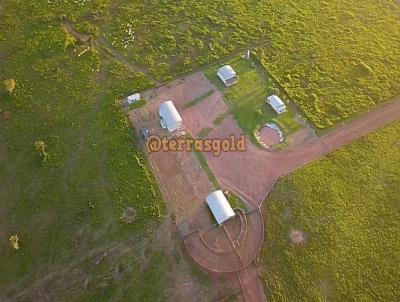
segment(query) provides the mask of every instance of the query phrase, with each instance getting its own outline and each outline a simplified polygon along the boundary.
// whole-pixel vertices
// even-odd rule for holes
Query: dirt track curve
[[[269,152],[265,150],[260,150],[248,142],[246,152],[230,152],[221,154],[221,156],[217,158],[210,154],[205,154],[207,160],[214,173],[224,188],[228,188],[257,207],[261,205],[272,187],[278,178],[287,175],[298,168],[307,164],[383,126],[400,118],[400,96],[389,103],[384,104],[364,115],[348,123],[338,127],[330,133],[318,138],[309,140],[300,145],[289,150],[285,150],[278,152]],[[227,118],[220,126],[211,133],[211,137],[223,137],[228,133],[238,135],[242,132],[232,118]]]

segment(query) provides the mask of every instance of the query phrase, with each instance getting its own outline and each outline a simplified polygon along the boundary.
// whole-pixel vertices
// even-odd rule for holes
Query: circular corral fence
[[[278,145],[284,141],[284,135],[283,131],[279,128],[279,126],[273,123],[265,123],[260,125],[259,125],[255,132],[255,136],[261,145],[267,149]]]
[[[235,217],[225,222],[221,225],[216,224],[208,208],[204,207],[189,223],[189,231],[183,237],[184,242],[190,256],[202,267],[210,271],[218,273],[224,273],[235,272],[243,269],[249,265],[256,257],[261,247],[264,236],[264,227],[261,213],[259,208],[246,212],[241,209],[234,208]]]

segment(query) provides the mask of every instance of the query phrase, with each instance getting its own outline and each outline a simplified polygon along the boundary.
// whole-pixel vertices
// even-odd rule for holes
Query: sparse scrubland
[[[122,0],[113,2],[112,18],[107,39],[129,58],[148,69],[159,79],[168,80],[177,75],[246,49],[257,49],[257,53],[269,72],[285,89],[311,122],[318,127],[325,128],[361,113],[371,107],[386,101],[400,92],[399,79],[400,51],[398,46],[400,39],[400,9],[396,1],[354,0],[345,2],[339,1],[284,1],[280,0],[264,1],[182,1],[178,4],[174,1],[148,1],[141,3],[135,1],[128,3]],[[125,43],[129,31],[135,37],[132,43]]]
[[[0,121],[0,247],[1,253],[0,300],[4,301],[5,296],[15,301],[17,294],[27,286],[27,290],[21,293],[24,300],[39,301],[38,291],[58,293],[52,300],[57,302],[68,290],[71,297],[79,296],[79,289],[87,282],[86,300],[98,301],[97,294],[103,293],[102,299],[107,300],[108,296],[121,299],[133,293],[142,301],[162,299],[164,294],[160,289],[169,279],[159,273],[169,265],[163,252],[156,249],[157,244],[146,238],[153,232],[154,225],[165,216],[165,208],[151,170],[144,155],[135,148],[135,138],[125,118],[114,103],[115,99],[132,92],[150,87],[151,83],[138,72],[133,71],[117,61],[105,58],[98,47],[92,47],[83,54],[78,54],[91,45],[81,45],[65,29],[59,19],[60,14],[80,9],[77,5],[55,8],[46,2],[32,1],[27,2],[8,1],[0,3],[0,74],[3,79],[12,78],[17,82],[12,92],[0,90],[0,110],[12,113],[6,121]],[[133,207],[137,213],[134,223],[126,224],[120,218],[127,207]],[[9,246],[8,237],[15,234],[19,236],[19,250],[15,251]],[[113,276],[119,264],[124,274],[119,286]],[[125,243],[133,239],[149,244],[137,245]],[[103,252],[109,253],[99,265],[95,265]],[[141,280],[132,278],[138,270],[143,271]],[[147,249],[146,255],[141,260],[137,255]],[[129,257],[122,253],[126,249],[130,249]],[[90,11],[83,9],[81,13],[84,17]],[[66,279],[59,285],[50,283]],[[116,288],[124,288],[124,292],[117,292]]]
[[[267,199],[264,213],[266,238],[260,258],[262,264],[269,301],[396,301],[400,295],[398,262],[400,264],[400,160],[400,122],[396,122],[353,143],[302,169],[295,172],[278,182]],[[304,240],[298,244],[290,235],[294,231],[300,231]]]

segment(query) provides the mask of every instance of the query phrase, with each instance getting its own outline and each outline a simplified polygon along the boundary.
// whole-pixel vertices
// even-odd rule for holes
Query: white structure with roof
[[[139,93],[135,93],[135,94],[130,95],[126,98],[127,100],[127,104],[129,104],[129,105],[140,100],[141,98],[140,94]]]
[[[278,114],[284,113],[286,110],[286,106],[284,102],[276,95],[272,95],[268,97],[267,98],[267,103],[272,107],[274,111]]]
[[[164,102],[160,104],[159,109],[160,123],[163,128],[167,128],[169,132],[172,132],[181,129],[183,121],[180,115],[174,105],[172,101],[169,100]]]
[[[219,68],[217,75],[222,80],[226,87],[227,86],[228,87],[237,83],[238,82],[238,78],[236,73],[230,65],[226,65]]]
[[[236,215],[235,214],[228,201],[225,196],[221,190],[217,190],[212,193],[206,197],[206,202],[208,205],[218,224],[220,225],[231,218],[232,218]]]

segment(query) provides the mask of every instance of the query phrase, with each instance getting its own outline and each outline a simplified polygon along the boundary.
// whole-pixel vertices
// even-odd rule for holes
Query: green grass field
[[[190,1],[164,1],[162,6],[158,1],[128,2],[121,0],[113,2],[105,38],[128,57],[149,70],[160,80],[167,80],[183,72],[190,71],[247,48],[256,49],[258,55],[274,78],[286,89],[291,97],[312,122],[322,129],[358,114],[375,105],[383,102],[400,93],[399,78],[400,51],[398,46],[400,21],[399,14],[400,8],[396,1],[352,0],[345,3],[339,0],[305,2],[299,0],[243,1],[239,0],[194,2]],[[134,42],[126,43],[133,36]],[[141,18],[134,18],[138,13]]]
[[[259,259],[262,263],[269,301],[397,301],[400,294],[399,282],[400,278],[400,209],[399,199],[400,193],[400,143],[399,139],[400,123],[397,122],[362,139],[298,171],[279,181],[266,201],[266,207],[264,211],[266,240]],[[300,246],[291,243],[290,234],[291,230],[299,230],[305,233],[306,243]]]
[[[307,2],[293,1],[272,1],[264,5],[266,11],[273,5],[273,11],[284,11],[278,18],[268,18],[269,45],[260,47],[258,54],[267,68],[300,107],[311,122],[320,128],[325,128],[361,113],[370,107],[383,103],[400,93],[399,75],[400,49],[396,46],[400,38],[400,7],[396,1],[363,1],[355,0],[351,1]]]
[[[282,127],[286,134],[289,135],[297,130],[299,126],[293,119],[295,112],[293,106],[288,107],[288,111],[278,116],[266,102],[266,97],[272,94],[278,94],[288,105],[290,101],[283,90],[278,88],[278,85],[257,62],[253,60],[245,60],[238,56],[226,61],[213,64],[207,67],[204,72],[208,79],[213,83],[223,92],[230,111],[244,132],[248,134],[254,143],[259,144],[254,134],[256,129],[260,124],[276,120]],[[238,75],[239,79],[238,83],[230,87],[225,87],[221,80],[218,78],[217,73],[219,67],[227,64],[231,65]]]
[[[50,281],[60,273],[72,297],[80,295],[72,285],[74,278],[83,285],[84,278],[89,278],[88,291],[80,301],[98,301],[101,293],[101,300],[117,299],[134,295],[141,300],[165,300],[165,294],[161,289],[170,281],[161,272],[174,263],[150,239],[158,222],[164,217],[165,207],[146,159],[135,147],[135,138],[125,118],[114,104],[114,100],[120,96],[150,87],[152,83],[139,72],[134,72],[122,63],[106,58],[96,46],[79,56],[78,53],[87,47],[78,44],[64,29],[59,20],[61,13],[73,15],[76,7],[72,5],[60,4],[55,7],[38,1],[23,4],[15,0],[0,4],[0,79],[14,78],[17,84],[12,95],[0,90],[0,111],[9,111],[12,115],[7,121],[0,121],[0,251],[0,301],[5,294],[13,297],[27,285],[31,286],[49,276]],[[133,207],[137,213],[136,221],[128,226],[120,218],[126,207]],[[44,141],[50,157],[44,164],[34,146],[35,141]],[[102,252],[115,247],[117,260],[110,256],[97,266],[93,264]],[[18,234],[20,249],[15,252],[9,244],[8,237]],[[123,268],[122,280],[113,279],[114,269],[120,261]],[[79,278],[64,270],[69,265],[80,272]],[[141,245],[128,244],[131,238],[149,243]],[[146,249],[146,262],[136,257]],[[132,250],[128,255],[119,255],[125,247]],[[57,291],[57,287],[49,284],[47,290]],[[133,279],[137,271],[141,271],[141,278]],[[81,15],[85,16],[89,11],[82,8]],[[33,287],[30,294],[34,296],[37,289]]]

